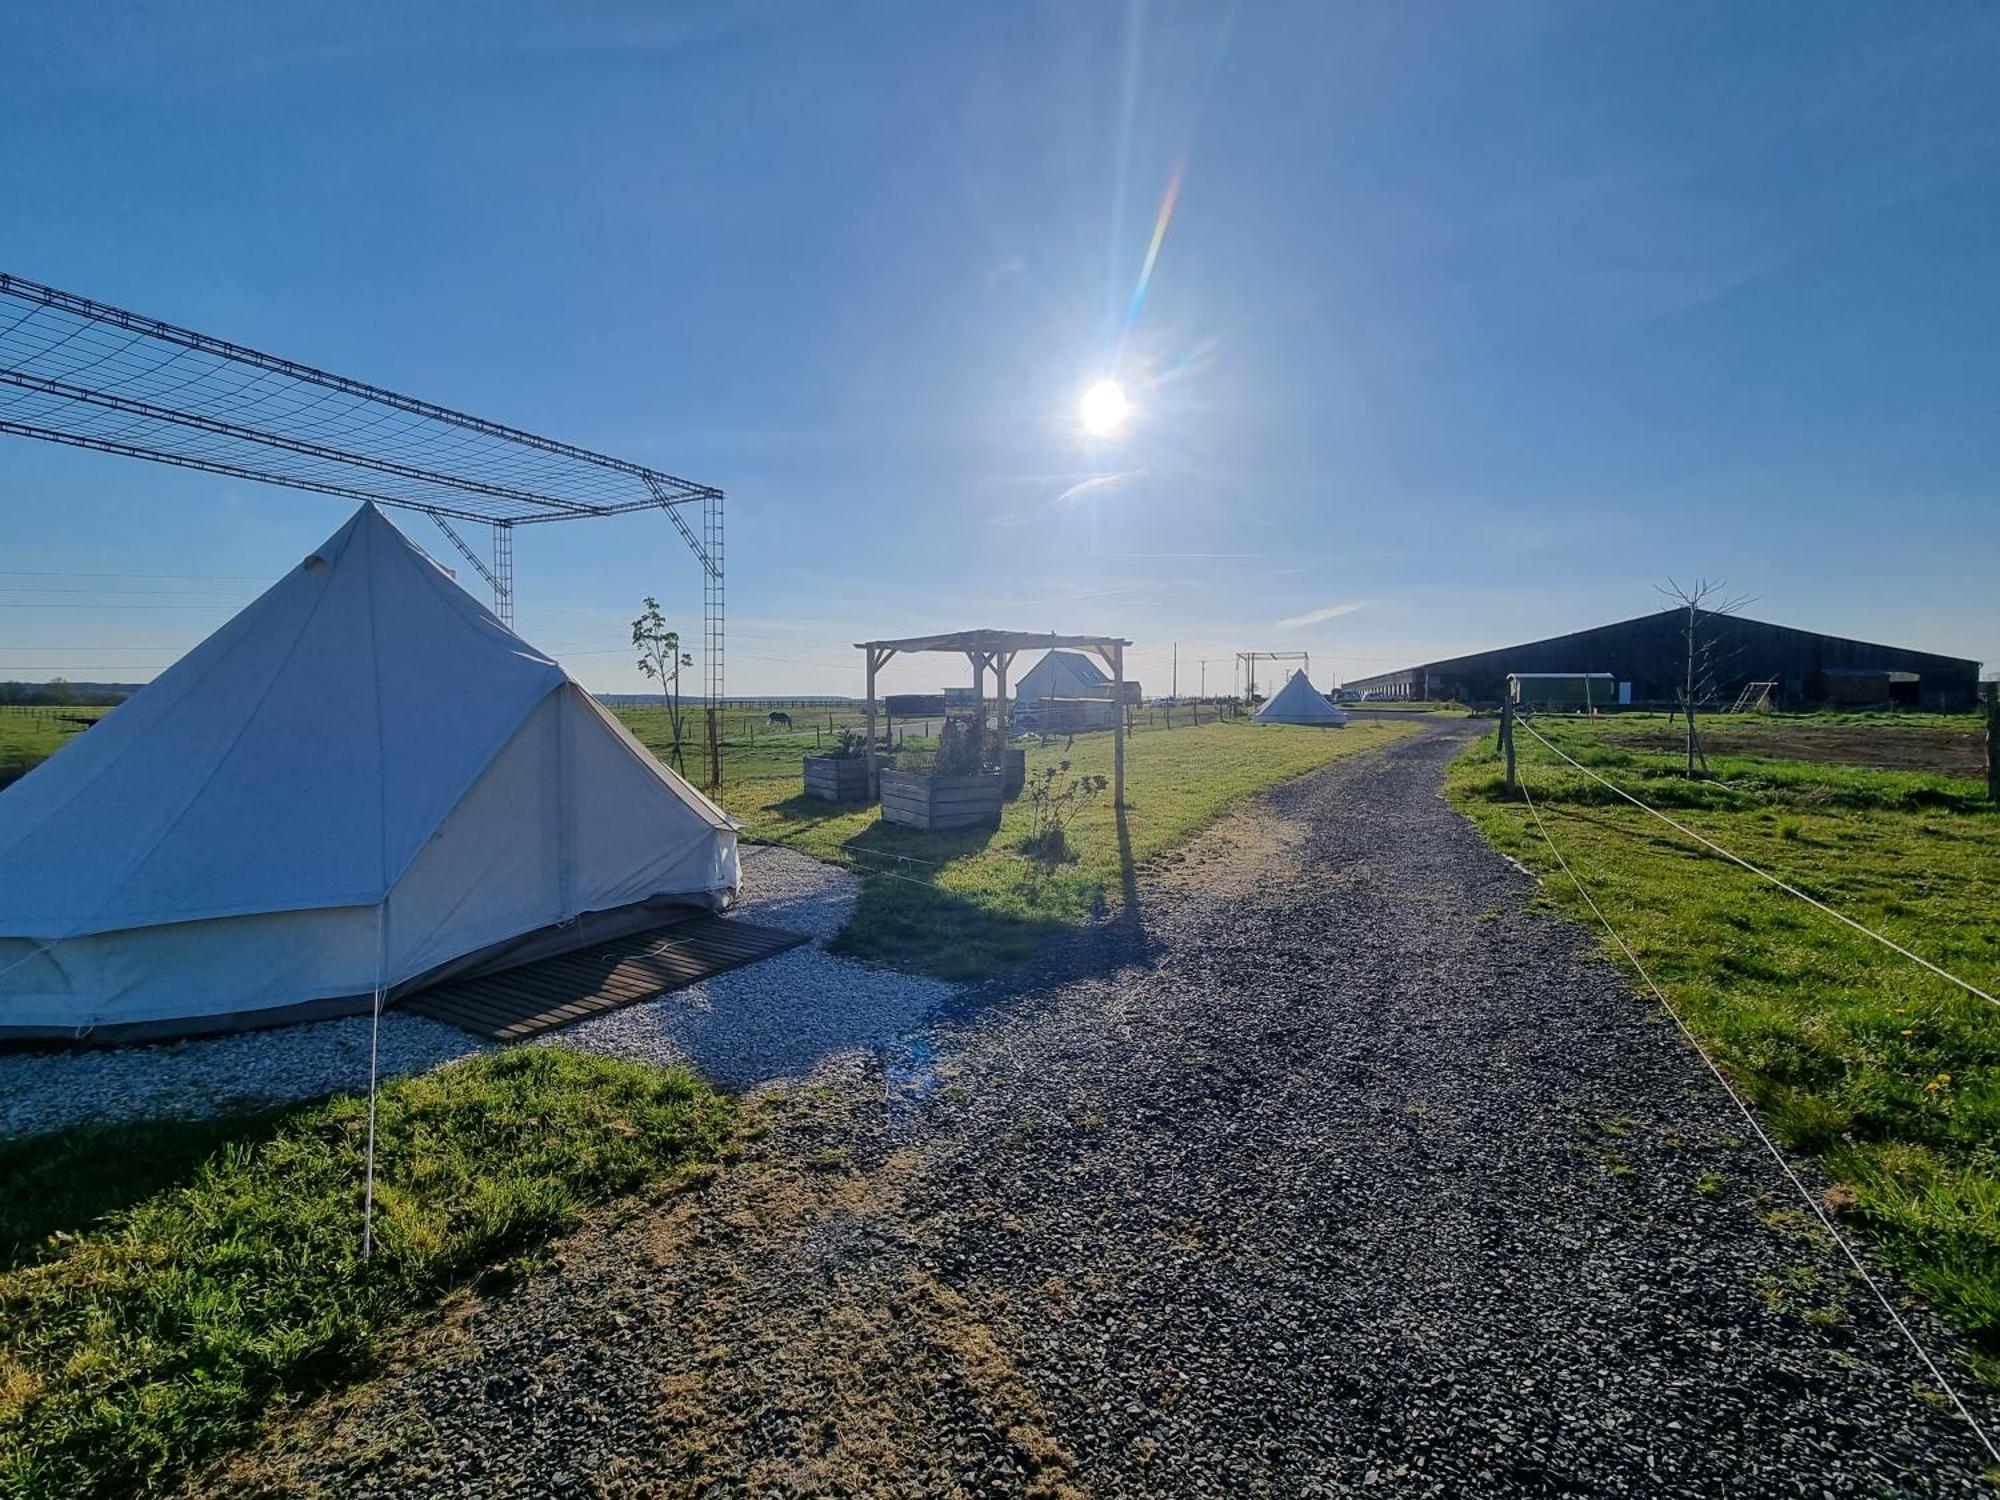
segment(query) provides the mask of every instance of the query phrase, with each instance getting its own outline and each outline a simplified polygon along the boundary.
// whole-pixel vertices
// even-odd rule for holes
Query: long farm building
[[[1699,621],[1697,676],[1703,698],[1730,705],[1748,689],[1778,705],[1893,705],[1939,709],[1971,708],[1979,701],[1979,661],[1845,638],[1734,616],[1708,615]],[[1509,674],[1607,674],[1633,702],[1676,702],[1687,670],[1687,618],[1685,610],[1668,609],[1592,629],[1409,667],[1400,671],[1347,681],[1346,688],[1394,699],[1451,699],[1475,703],[1497,703],[1506,693]]]

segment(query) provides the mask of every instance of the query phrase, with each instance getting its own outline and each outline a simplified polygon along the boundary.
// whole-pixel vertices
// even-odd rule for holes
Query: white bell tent
[[[1342,725],[1348,722],[1348,716],[1332,704],[1312,684],[1303,670],[1297,670],[1281,689],[1259,708],[1254,717],[1256,722],[1304,725]]]
[[[735,826],[714,804],[658,763],[555,662],[514,635],[372,505],[365,505],[324,545],[199,646],[70,745],[0,795],[0,1036],[138,1038],[367,1010],[381,996],[657,924],[671,907],[720,910],[733,900],[739,881]]]

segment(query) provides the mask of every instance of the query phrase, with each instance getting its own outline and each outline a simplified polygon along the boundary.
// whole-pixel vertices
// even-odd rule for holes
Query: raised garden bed
[[[999,771],[966,775],[941,775],[885,769],[879,779],[883,820],[928,831],[994,825],[1000,821],[1003,798],[1003,776]]]
[[[1012,800],[1020,794],[1025,784],[1025,759],[1026,753],[1024,748],[1006,748],[1001,751],[1001,768],[1003,799]]]
[[[865,756],[807,756],[803,762],[803,788],[806,796],[834,802],[865,801],[867,797],[867,762]]]

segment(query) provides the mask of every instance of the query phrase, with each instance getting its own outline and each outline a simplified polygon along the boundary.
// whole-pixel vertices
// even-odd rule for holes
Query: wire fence
[[[1959,1391],[1872,1274],[1852,1244],[1838,1230],[1820,1199],[1813,1194],[1763,1127],[1754,1110],[1722,1070],[1680,1010],[1659,985],[1557,845],[1523,774],[1516,781],[1537,829],[1556,864],[1719,1085],[1822,1230],[1877,1301],[1929,1377],[1995,1462],[2000,1464],[2000,1451]],[[1706,847],[1977,996],[1990,1001],[1993,997],[1737,856],[1638,799],[1562,752],[1529,724],[1515,720],[1556,756],[1648,813],[1668,823]]]

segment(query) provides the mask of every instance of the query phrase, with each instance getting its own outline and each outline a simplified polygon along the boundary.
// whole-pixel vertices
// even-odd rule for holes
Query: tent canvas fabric
[[[364,506],[317,551],[166,672],[0,796],[0,1037],[165,1034],[368,1006],[378,984],[394,993],[541,933],[542,951],[603,935],[609,913],[656,914],[664,902],[721,910],[733,900],[739,880],[735,827],[722,811],[654,759],[550,658],[519,639],[373,506]]]
[[[1287,683],[1254,714],[1255,722],[1310,725],[1341,725],[1348,722],[1348,716],[1329,702],[1311,683],[1303,670],[1297,670]]]

